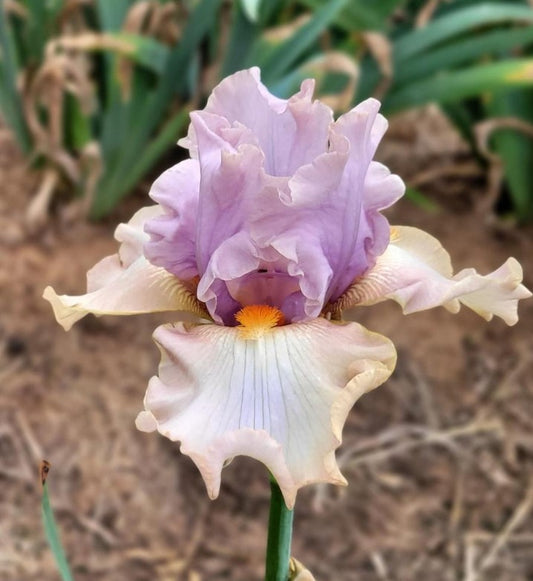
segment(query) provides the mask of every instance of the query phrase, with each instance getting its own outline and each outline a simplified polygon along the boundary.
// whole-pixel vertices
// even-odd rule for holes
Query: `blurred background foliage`
[[[382,100],[385,115],[436,102],[466,139],[483,167],[499,169],[500,187],[516,219],[524,221],[533,219],[533,7],[525,0],[486,1],[473,0],[0,0],[0,111],[27,157],[43,172],[42,185],[30,208],[37,215],[47,209],[56,190],[79,196],[91,218],[103,218],[129,193],[187,129],[189,110],[202,107],[212,87],[227,74],[254,65],[261,66],[263,80],[277,95],[285,97],[296,91],[301,81],[310,76],[317,79],[317,94],[340,113],[371,95]]]

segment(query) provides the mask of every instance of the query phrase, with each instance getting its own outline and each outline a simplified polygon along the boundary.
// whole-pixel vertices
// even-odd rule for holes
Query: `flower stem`
[[[293,520],[293,511],[288,509],[283,498],[281,491],[275,479],[270,475],[271,494],[266,561],[265,581],[288,581],[289,575],[289,568],[290,554]]]

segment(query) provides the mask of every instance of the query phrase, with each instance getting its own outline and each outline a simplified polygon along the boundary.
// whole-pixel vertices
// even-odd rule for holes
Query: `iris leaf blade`
[[[520,220],[530,220],[533,216],[533,176],[531,172],[533,165],[533,139],[520,131],[513,129],[499,129],[494,132],[492,139],[494,150],[502,160],[507,184],[513,205]],[[501,118],[513,118],[522,120],[530,124],[533,124],[533,113],[531,107],[533,100],[533,89],[525,89],[494,94],[491,98],[486,100],[486,108],[490,115]]]
[[[59,533],[51,505],[48,492],[48,485],[46,481],[43,483],[42,504],[41,504],[43,523],[46,537],[60,573],[62,581],[74,581],[61,541]]]
[[[484,26],[508,22],[533,23],[533,9],[529,7],[504,3],[484,3],[455,11],[439,18],[422,28],[406,34],[396,41],[394,49],[395,58],[397,63],[403,63],[422,53],[430,48],[474,29]]]
[[[451,102],[505,88],[533,86],[533,59],[529,58],[511,59],[504,61],[470,67],[456,71],[443,72],[427,79],[415,82],[390,92],[384,102],[384,107],[390,113],[410,107],[422,105],[431,102]]]
[[[492,55],[497,56],[504,51],[520,48],[533,42],[533,25],[524,28],[495,30],[479,33],[473,37],[469,36],[463,39],[457,40],[451,44],[420,55],[415,59],[410,60],[408,67],[402,67],[398,62],[394,68],[395,72],[395,84],[401,85],[417,79],[429,76],[435,72],[458,66],[483,57]]]
[[[315,12],[307,23],[301,27],[298,31],[285,41],[278,45],[269,55],[267,61],[259,63],[262,69],[262,77],[266,85],[280,78],[283,74],[287,72],[290,68],[315,41],[319,36],[333,21],[347,2],[347,0],[332,0]]]

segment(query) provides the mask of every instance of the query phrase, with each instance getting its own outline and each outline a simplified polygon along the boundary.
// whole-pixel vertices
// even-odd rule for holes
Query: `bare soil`
[[[86,318],[67,334],[57,325],[41,294],[47,283],[64,293],[82,293],[86,269],[116,248],[112,235],[115,224],[146,203],[145,187],[104,222],[93,224],[69,219],[59,209],[38,234],[29,234],[24,227],[24,215],[41,177],[26,167],[5,129],[0,136],[0,578],[5,581],[53,581],[59,578],[41,526],[39,464],[44,457],[51,462],[50,493],[76,581],[196,581],[213,580],[250,581],[262,579],[269,492],[265,468],[250,459],[238,458],[225,470],[220,498],[209,502],[201,479],[190,459],[179,454],[176,445],[161,437],[137,432],[134,425],[147,381],[157,368],[158,354],[150,336],[157,324],[168,321],[168,315],[125,318]],[[398,368],[388,383],[361,399],[350,414],[338,456],[349,487],[311,486],[300,492],[296,508],[293,554],[313,572],[318,581],[525,581],[533,579],[533,302],[521,304],[521,323],[511,329],[497,319],[489,324],[466,310],[454,316],[441,309],[404,317],[395,304],[383,304],[360,311],[360,323],[393,339],[399,351]],[[441,209],[430,213],[405,199],[389,212],[390,223],[418,226],[437,236],[452,255],[457,269],[472,265],[485,274],[513,255],[523,263],[526,285],[533,288],[533,228],[507,227],[476,210],[486,195],[484,179],[455,134],[430,110],[394,122],[380,155],[410,183],[416,183]]]

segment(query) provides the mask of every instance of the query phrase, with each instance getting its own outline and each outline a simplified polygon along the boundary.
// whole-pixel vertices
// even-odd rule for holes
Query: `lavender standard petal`
[[[205,109],[191,114],[192,123],[185,144],[193,155],[186,172],[177,172],[174,186],[163,180],[151,195],[166,208],[166,215],[146,225],[152,241],[145,246],[148,259],[179,276],[199,275],[198,298],[206,304],[215,321],[228,325],[234,324],[233,316],[240,306],[252,304],[270,304],[281,309],[289,322],[308,320],[317,317],[329,301],[336,300],[356,278],[373,266],[389,242],[389,225],[380,212],[403,194],[403,183],[383,166],[371,160],[388,123],[378,114],[379,102],[369,99],[333,123],[331,109],[312,99],[313,82],[304,82],[300,92],[287,100],[275,98],[260,82],[258,69],[253,69],[232,75],[215,88]],[[186,174],[194,172],[198,172],[186,183]]]

